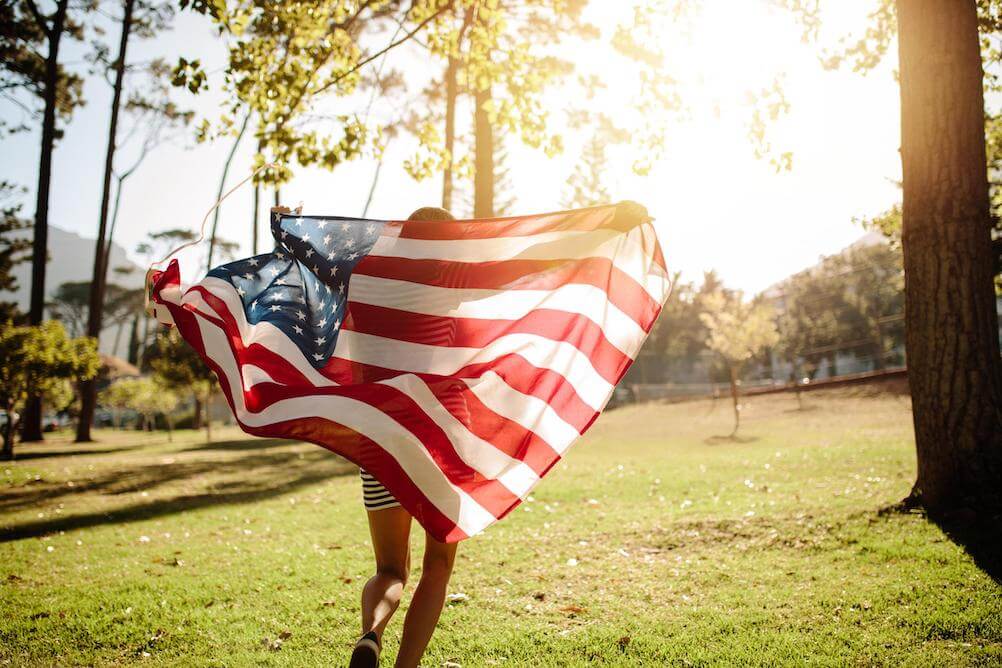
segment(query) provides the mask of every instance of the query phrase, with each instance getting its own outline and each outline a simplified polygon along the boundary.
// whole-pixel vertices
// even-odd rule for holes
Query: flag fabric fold
[[[596,419],[641,348],[669,293],[669,276],[650,218],[641,205],[625,203],[556,213],[481,220],[439,221],[387,221],[273,213],[275,251],[219,266],[198,283],[183,289],[176,259],[154,276],[151,296],[158,320],[175,326],[218,376],[220,386],[241,428],[254,435],[309,440],[354,462],[373,474],[436,539],[450,543],[473,536],[514,509]]]

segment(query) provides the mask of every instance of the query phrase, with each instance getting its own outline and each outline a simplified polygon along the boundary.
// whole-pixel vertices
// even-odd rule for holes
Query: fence
[[[790,391],[798,388],[802,391],[870,383],[877,380],[907,379],[907,370],[904,366],[876,371],[870,371],[840,375],[812,381],[796,383],[771,378],[746,381],[740,383],[740,391],[742,395],[754,395]],[[728,383],[707,383],[696,383],[630,384],[629,388],[633,401],[667,401],[672,402],[718,396],[730,396],[730,387]]]

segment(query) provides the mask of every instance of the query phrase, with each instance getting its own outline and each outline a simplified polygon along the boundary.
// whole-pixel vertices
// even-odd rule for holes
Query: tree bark
[[[486,107],[491,102],[491,90],[487,89],[475,91],[475,110],[474,115],[475,137],[474,211],[474,218],[490,218],[494,216],[494,143],[493,130]]]
[[[43,118],[32,252],[32,280],[29,313],[29,325],[40,325],[44,316],[48,218],[52,160],[56,131],[56,111],[59,74],[59,48],[65,25],[68,4],[68,0],[58,0],[51,27],[44,25],[39,27],[47,33],[48,49],[46,65]],[[40,395],[31,395],[27,398],[21,426],[23,430],[22,441],[39,441],[43,439],[41,422],[42,418],[42,407]]]
[[[1002,511],[1002,375],[994,290],[986,158],[982,65],[975,3],[943,0],[898,0],[903,182],[903,217],[902,238],[905,274],[906,341],[919,474],[911,496],[933,515],[948,517],[955,511],[987,517]]]
[[[116,146],[116,138],[121,96],[126,65],[126,53],[132,25],[132,18],[135,0],[125,0],[118,55],[115,64],[115,77],[106,154],[97,240],[95,244],[94,268],[92,276],[87,327],[87,335],[97,338],[101,332],[107,268],[107,257],[105,251],[107,225],[109,213],[111,184]],[[81,397],[81,409],[77,427],[76,442],[91,442],[91,425],[96,407],[97,379],[89,379],[80,383]]]

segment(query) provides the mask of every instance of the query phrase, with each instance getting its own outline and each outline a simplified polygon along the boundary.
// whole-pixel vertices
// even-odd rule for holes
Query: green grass
[[[627,407],[606,414],[519,510],[461,547],[451,590],[468,598],[447,607],[423,665],[656,665],[997,665],[1002,662],[1002,590],[965,552],[919,515],[879,512],[908,493],[915,469],[908,398],[891,395],[868,397],[832,391],[810,394],[803,412],[787,394],[752,398],[746,405],[740,443],[713,437],[729,432],[730,406],[705,402]],[[98,431],[99,442],[83,449],[60,437],[18,449],[23,459],[0,467],[0,661],[12,665],[343,665],[357,632],[360,587],[372,570],[370,546],[355,468],[314,445],[251,439],[230,428],[207,446],[199,434],[183,433],[167,444],[165,436]],[[385,665],[392,665],[403,609],[387,630]],[[414,532],[416,582],[422,536]]]

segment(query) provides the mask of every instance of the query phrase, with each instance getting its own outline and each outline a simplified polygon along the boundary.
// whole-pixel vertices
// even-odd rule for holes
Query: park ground
[[[789,393],[748,398],[739,440],[729,440],[731,410],[724,401],[636,405],[609,411],[511,516],[460,546],[451,598],[423,666],[708,665],[999,665],[1002,661],[1002,588],[969,555],[921,515],[890,510],[910,489],[915,467],[909,399],[898,393],[859,388],[809,392],[801,409]],[[0,465],[0,660],[7,665],[344,665],[357,632],[360,588],[371,572],[370,546],[355,467],[311,444],[251,438],[229,427],[210,445],[198,433],[154,434],[97,431],[98,442],[81,448],[62,436],[19,448],[20,460]],[[399,639],[403,608],[387,630],[384,665],[390,665]],[[413,583],[420,573],[421,535],[415,530]]]

